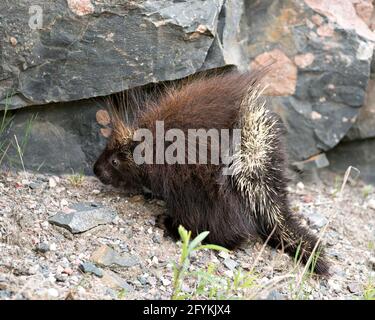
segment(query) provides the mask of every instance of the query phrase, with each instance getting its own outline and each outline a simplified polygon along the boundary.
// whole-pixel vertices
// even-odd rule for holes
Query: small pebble
[[[53,177],[49,178],[49,187],[51,188],[55,188],[57,185],[57,183]]]
[[[361,292],[361,289],[358,283],[351,283],[349,284],[348,284],[347,288],[349,291],[350,292],[355,294],[356,292],[357,294]]]
[[[59,274],[55,276],[57,282],[65,282],[67,279],[67,275],[65,274]]]
[[[73,274],[73,270],[70,268],[66,268],[61,272],[68,275],[72,275]]]
[[[369,265],[371,269],[375,271],[375,257],[371,257],[369,260]]]
[[[16,38],[14,37],[10,37],[9,41],[10,41],[11,44],[14,48],[16,46],[18,42]]]
[[[89,262],[85,262],[85,263],[80,264],[79,269],[85,273],[91,273],[99,277],[103,277],[103,271],[95,266],[94,264]]]
[[[162,284],[167,287],[170,285],[171,285],[171,281],[165,278],[161,278]]]
[[[60,202],[60,206],[63,207],[65,207],[69,205],[69,203],[66,199],[62,199]]]
[[[229,258],[229,254],[227,252],[223,251],[222,250],[219,254],[220,257],[224,259],[225,259]]]
[[[59,296],[59,292],[54,288],[51,288],[47,290],[48,297],[49,296],[53,298],[57,298]]]
[[[375,210],[375,199],[370,199],[368,202],[368,207],[374,210]]]
[[[151,259],[152,264],[158,264],[159,262],[158,258],[155,256]]]
[[[155,286],[157,282],[156,278],[154,277],[149,277],[148,276],[147,281],[150,285]]]
[[[304,183],[302,182],[298,182],[296,185],[297,189],[301,191],[305,189]]]
[[[228,258],[226,259],[225,259],[223,263],[228,269],[233,271],[237,267],[238,263],[235,261],[229,258]]]
[[[44,243],[40,243],[36,246],[35,251],[42,253],[45,253],[49,251],[50,250],[50,246],[46,243],[42,242]]]
[[[40,189],[42,185],[39,183],[31,182],[33,183],[28,184],[28,187],[33,190]]]
[[[155,234],[152,238],[153,242],[159,244],[161,243],[161,236],[157,234]]]

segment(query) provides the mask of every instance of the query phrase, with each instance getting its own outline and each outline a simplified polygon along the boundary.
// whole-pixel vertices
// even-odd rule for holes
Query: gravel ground
[[[0,299],[170,299],[173,285],[173,263],[178,261],[180,252],[179,245],[164,235],[163,230],[156,226],[155,218],[164,211],[164,203],[159,200],[147,200],[141,195],[130,196],[101,184],[94,177],[64,176],[60,177],[22,172],[18,173],[0,172]],[[246,289],[238,290],[237,295],[245,299],[256,298],[281,299],[362,299],[367,289],[375,285],[375,191],[359,182],[347,184],[341,201],[338,196],[339,182],[333,177],[326,177],[327,182],[318,185],[311,183],[292,183],[290,189],[292,208],[303,215],[305,221],[317,232],[321,231],[330,220],[322,239],[327,245],[327,253],[332,263],[332,276],[328,279],[308,276],[301,286],[297,285],[303,270],[302,266],[295,266],[292,259],[281,252],[268,248],[263,248],[262,243],[249,243],[234,252],[220,253],[206,250],[193,255],[189,271],[199,270],[211,263],[217,266],[216,275],[230,280],[240,267],[244,274],[253,268],[254,284]],[[60,212],[68,215],[75,211],[70,208],[76,203],[89,203],[94,209],[104,205],[104,210],[113,210],[118,213],[112,221],[97,226],[87,231],[74,234],[70,231],[49,222],[49,218]],[[184,280],[183,291],[187,293],[194,291],[196,283],[192,276]]]

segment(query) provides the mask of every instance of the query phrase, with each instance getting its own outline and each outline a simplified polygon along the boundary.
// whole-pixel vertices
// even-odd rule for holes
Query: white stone
[[[56,298],[59,296],[59,292],[54,288],[49,288],[51,289],[48,289],[47,293],[49,297]]]
[[[304,190],[305,186],[304,186],[303,182],[298,182],[296,186],[298,188],[296,189],[303,190]]]
[[[57,183],[53,177],[49,178],[49,187],[51,188],[55,188],[57,185]]]
[[[370,199],[368,202],[368,207],[374,210],[375,210],[375,199]]]

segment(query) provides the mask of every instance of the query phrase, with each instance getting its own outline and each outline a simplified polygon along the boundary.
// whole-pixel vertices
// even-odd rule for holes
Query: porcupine
[[[112,106],[113,130],[106,147],[94,165],[94,173],[103,183],[118,186],[120,181],[138,188],[148,188],[155,197],[165,199],[167,211],[163,220],[164,226],[171,236],[178,238],[178,226],[182,225],[196,235],[203,231],[209,231],[206,242],[221,245],[229,249],[235,249],[245,241],[259,237],[269,245],[283,250],[293,257],[298,255],[305,264],[314,251],[318,253],[315,258],[315,273],[329,275],[329,268],[322,245],[314,234],[303,225],[299,215],[292,212],[288,201],[286,159],[283,143],[284,127],[279,117],[268,108],[261,94],[261,81],[263,72],[246,73],[230,72],[225,74],[199,78],[168,89],[156,99],[145,101],[131,123],[126,123],[118,110],[123,106]],[[189,164],[187,158],[192,155],[185,154],[186,164],[172,164],[162,163],[138,164],[134,161],[133,152],[139,143],[132,138],[137,129],[149,129],[153,134],[152,146],[154,157],[156,146],[156,121],[163,121],[165,133],[170,129],[178,129],[183,131],[188,138],[188,129],[227,130],[241,129],[240,147],[232,156],[230,163]],[[207,149],[207,154],[214,149],[213,139],[202,142]],[[225,176],[222,171],[230,169],[231,174]]]

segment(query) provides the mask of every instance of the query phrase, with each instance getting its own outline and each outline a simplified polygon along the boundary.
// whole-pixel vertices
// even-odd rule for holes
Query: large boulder
[[[341,143],[327,154],[330,164],[330,169],[342,175],[349,166],[353,166],[359,170],[362,179],[369,183],[375,184],[375,79],[374,69],[372,72],[367,91],[364,105],[360,110],[358,118]]]
[[[71,101],[107,95],[144,84],[182,78],[202,70],[221,67],[239,61],[238,50],[233,40],[240,22],[241,2],[235,1],[224,4],[224,0],[143,0],[139,1],[111,0],[96,1],[90,0],[47,0],[39,3],[32,0],[13,1],[0,1],[0,46],[1,50],[0,71],[0,110],[7,106],[12,109],[55,102]]]
[[[267,92],[271,96],[270,103],[285,121],[288,131],[288,145],[291,157],[295,160],[303,160],[330,149],[337,145],[354,123],[365,98],[365,94],[370,72],[375,36],[364,20],[373,9],[371,3],[367,7],[351,0],[295,0],[279,1],[266,0],[262,1],[246,1],[244,23],[249,34],[247,44],[247,52],[252,68],[273,63],[273,70],[267,78],[269,86]]]

